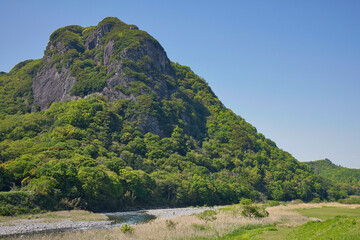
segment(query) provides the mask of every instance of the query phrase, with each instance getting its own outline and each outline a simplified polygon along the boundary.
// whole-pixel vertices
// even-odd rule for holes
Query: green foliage
[[[60,28],[54,32],[50,35],[50,41],[55,42],[61,40],[63,37],[64,32],[69,32],[75,34],[81,34],[83,30],[83,27],[76,25],[72,25],[68,26]]]
[[[0,114],[14,114],[18,113],[23,114],[31,111],[31,104],[33,103],[32,86],[33,78],[36,74],[38,70],[42,67],[42,60],[40,59],[38,60],[29,60],[22,62],[18,64],[8,73],[0,75]]]
[[[241,198],[239,203],[242,205],[249,205],[253,204],[253,201],[251,199]]]
[[[108,174],[100,168],[92,167],[81,167],[79,171],[77,177],[81,185],[81,189],[83,190],[83,197],[87,204],[88,208],[95,210],[110,209],[114,209],[117,205],[117,201],[122,194],[123,188],[118,177],[114,174]]]
[[[265,207],[261,206],[251,205],[244,205],[241,214],[246,217],[253,218],[263,218],[268,216],[270,214],[266,211]]]
[[[277,206],[281,205],[280,204],[280,202],[278,201],[271,201],[268,203],[270,207]]]
[[[336,189],[332,189],[332,198],[334,199],[343,198],[347,195],[360,195],[360,169],[351,169],[335,165],[328,159],[321,160],[310,162],[305,163],[315,172],[327,179],[336,184]]]
[[[71,90],[71,94],[74,95],[83,97],[91,93],[100,91],[104,88],[106,84],[106,80],[113,74],[111,73],[107,73],[107,66],[97,66],[93,60],[86,60],[82,61],[77,59],[71,67],[71,73],[76,77],[77,81],[74,85]]]
[[[13,191],[9,192],[0,192],[0,215],[11,216],[16,214],[35,213],[39,212],[39,210],[34,203],[35,197],[36,196],[32,193],[23,191]]]
[[[121,232],[125,234],[132,234],[134,230],[134,227],[131,226],[127,224],[123,224],[120,228]]]

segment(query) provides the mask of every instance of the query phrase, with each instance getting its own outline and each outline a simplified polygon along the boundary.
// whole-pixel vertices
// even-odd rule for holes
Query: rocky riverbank
[[[103,228],[107,226],[110,226],[111,222],[109,221],[76,221],[66,220],[54,222],[42,222],[42,219],[33,219],[31,220],[19,220],[10,222],[0,223],[0,236],[8,236],[18,234],[25,234],[34,233],[49,232],[71,230],[83,230],[97,228]]]

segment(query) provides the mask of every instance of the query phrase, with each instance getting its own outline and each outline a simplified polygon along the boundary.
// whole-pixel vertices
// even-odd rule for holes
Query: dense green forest
[[[305,162],[309,167],[321,176],[329,180],[338,186],[337,187],[343,191],[353,195],[360,195],[360,169],[352,169],[336,165],[328,159],[323,160]]]
[[[69,26],[56,30],[50,37],[50,41],[42,59],[26,61],[18,64],[8,73],[0,74],[0,191],[0,213],[8,215],[42,209],[69,209],[78,208],[100,211],[137,207],[206,205],[235,203],[244,198],[255,200],[284,200],[301,199],[305,201],[345,198],[347,193],[315,173],[306,165],[299,162],[288,153],[278,148],[274,142],[266,138],[251,125],[223,105],[204,80],[198,76],[188,67],[169,61],[159,43],[148,34],[133,25],[128,25],[115,18],[107,18],[94,27]],[[58,92],[65,93],[56,99]],[[54,93],[46,93],[56,89]]]

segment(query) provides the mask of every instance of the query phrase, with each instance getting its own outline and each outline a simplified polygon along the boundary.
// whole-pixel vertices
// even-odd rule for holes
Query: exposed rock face
[[[70,75],[70,69],[63,69],[59,74],[55,66],[53,66],[48,69],[44,67],[40,70],[34,79],[33,84],[33,88],[34,102],[39,106],[41,110],[48,108],[51,103],[59,101],[62,101],[76,99],[79,97],[69,95],[72,87],[76,82],[76,79]]]
[[[136,96],[132,95],[128,96],[114,89],[115,86],[120,85],[127,87],[129,83],[136,80],[131,76],[126,76],[122,63],[123,59],[129,59],[135,62],[142,57],[147,56],[151,59],[151,63],[144,66],[149,72],[154,68],[160,73],[173,77],[174,73],[166,54],[161,45],[156,40],[140,39],[141,45],[136,48],[124,48],[117,59],[111,59],[116,50],[115,41],[102,42],[102,38],[113,29],[114,24],[99,24],[91,34],[82,40],[85,47],[85,51],[95,49],[97,53],[92,58],[97,65],[107,67],[107,73],[115,72],[107,79],[106,85],[101,91],[96,93],[106,96],[111,101],[121,98],[125,98],[135,100]],[[60,70],[56,68],[54,63],[54,55],[62,57],[66,54],[69,49],[76,49],[74,42],[64,46],[63,42],[54,42],[50,40],[43,58],[43,66],[34,79],[33,84],[34,104],[42,110],[47,109],[53,102],[76,99],[80,97],[71,93],[71,89],[78,80],[71,72],[71,65],[67,64],[63,65]],[[148,75],[151,80],[149,86],[154,87],[156,81],[160,87],[153,89],[160,98],[168,94],[168,89],[165,81],[159,77],[155,79],[154,76]],[[130,25],[129,30],[139,30],[136,26]]]
[[[114,52],[114,41],[109,41],[105,47],[104,50],[104,65],[107,65],[108,64],[111,57]]]

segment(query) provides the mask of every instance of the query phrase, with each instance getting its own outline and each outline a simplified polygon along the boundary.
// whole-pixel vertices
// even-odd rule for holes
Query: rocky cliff
[[[106,96],[110,101],[116,99],[123,98],[135,100],[138,94],[126,91],[134,82],[141,81],[160,98],[169,94],[168,80],[174,77],[174,72],[164,50],[160,44],[148,34],[140,30],[135,25],[128,25],[117,19],[112,17],[103,19],[96,27],[85,28],[78,26],[69,26],[56,30],[51,36],[42,61],[42,67],[35,76],[32,86],[34,98],[34,105],[41,110],[47,109],[53,102],[76,99],[96,93]]]

